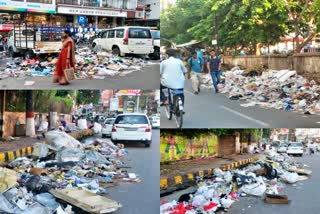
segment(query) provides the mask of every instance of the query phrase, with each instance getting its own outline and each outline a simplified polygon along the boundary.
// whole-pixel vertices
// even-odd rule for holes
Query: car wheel
[[[145,144],[146,149],[148,147],[150,147],[151,141],[146,141]]]
[[[151,55],[152,59],[155,60],[161,59],[160,58],[160,48],[159,47],[155,47],[154,50],[154,51]]]
[[[96,47],[96,43],[93,43],[92,46],[92,48],[95,48]]]
[[[113,47],[112,50],[112,54],[118,56],[120,56],[120,49],[117,47]]]

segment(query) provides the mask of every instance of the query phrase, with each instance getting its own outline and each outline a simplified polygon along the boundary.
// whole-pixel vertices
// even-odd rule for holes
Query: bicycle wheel
[[[172,104],[169,102],[169,104],[165,106],[165,109],[166,115],[169,121],[170,120],[172,119],[172,113],[171,108]]]
[[[170,90],[168,88],[168,105],[165,106],[166,115],[169,121],[170,120],[172,119],[173,112],[172,110],[173,106],[171,96]]]
[[[182,129],[183,123],[183,110],[181,98],[179,97],[176,101],[175,118],[177,127],[180,129]]]

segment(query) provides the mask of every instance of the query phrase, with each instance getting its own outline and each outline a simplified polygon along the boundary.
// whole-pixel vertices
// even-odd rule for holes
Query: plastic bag
[[[235,201],[228,197],[224,197],[220,200],[220,204],[221,202],[222,207],[226,208],[230,208],[231,206],[234,202]]]
[[[281,178],[287,182],[293,184],[291,183],[296,183],[298,181],[299,175],[296,173],[285,172],[281,175],[280,176]]]
[[[48,122],[46,121],[41,121],[40,125],[38,129],[39,132],[44,132],[48,131]]]
[[[261,196],[265,193],[266,189],[266,186],[261,176],[257,178],[257,183],[249,184],[245,184],[247,185],[242,186],[240,190],[244,192],[249,195],[257,196]]]
[[[217,177],[223,177],[224,176],[224,172],[220,169],[219,168],[215,168],[214,171],[214,175]]]
[[[46,157],[48,155],[49,149],[47,144],[39,143],[35,143],[35,145],[33,147],[33,151],[32,155],[37,157],[40,158]]]
[[[53,210],[57,209],[60,206],[59,203],[57,203],[54,196],[49,193],[43,193],[36,195],[34,198],[35,200],[44,206],[47,207],[51,208]]]
[[[49,148],[55,151],[59,151],[64,147],[72,148],[81,147],[81,143],[77,140],[68,134],[64,132],[58,131],[49,131],[46,135],[47,143]]]
[[[192,206],[197,207],[201,207],[207,204],[208,204],[208,199],[207,201],[203,195],[197,195],[193,198],[192,202]]]
[[[77,162],[85,158],[85,152],[82,150],[78,148],[64,148],[64,149],[58,152],[56,156],[56,159],[61,162],[65,162],[72,161]]]
[[[232,175],[230,171],[226,171],[228,172],[225,172],[224,177],[224,181],[225,179],[226,183],[231,183],[233,175],[232,177]]]

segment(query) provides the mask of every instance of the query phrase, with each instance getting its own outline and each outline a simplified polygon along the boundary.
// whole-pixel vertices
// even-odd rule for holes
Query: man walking
[[[188,61],[189,69],[190,74],[191,72],[191,81],[193,90],[196,95],[200,92],[200,85],[201,77],[201,73],[203,69],[203,59],[198,57],[196,52],[194,52],[193,51],[192,56]]]
[[[215,55],[217,54],[213,48],[210,52],[210,56],[207,63],[207,67],[210,72],[212,79],[216,94],[217,93],[219,92],[218,85],[221,81],[220,77],[221,73],[220,71],[221,65],[221,61],[219,57]]]

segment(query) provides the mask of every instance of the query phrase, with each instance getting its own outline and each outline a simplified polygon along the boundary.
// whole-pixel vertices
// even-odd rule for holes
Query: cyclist
[[[168,59],[165,60],[161,62],[160,67],[160,99],[162,103],[162,105],[166,104],[167,99],[163,91],[163,89],[167,88],[175,90],[183,90],[185,83],[185,74],[187,70],[180,59],[175,58],[176,56],[176,50],[172,49],[168,49],[166,53],[168,55]],[[182,93],[182,103],[184,103],[184,96]]]

